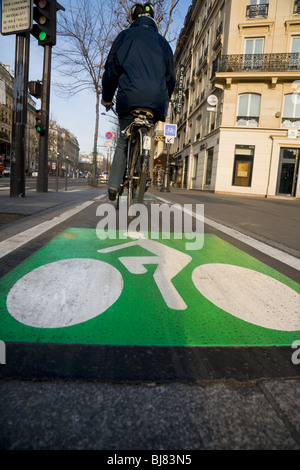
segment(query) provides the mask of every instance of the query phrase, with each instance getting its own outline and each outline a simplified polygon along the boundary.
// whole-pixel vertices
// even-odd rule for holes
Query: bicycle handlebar
[[[114,107],[114,104],[116,103],[112,102],[113,103],[109,106],[104,107],[106,108],[106,112],[109,112],[111,109],[116,116],[117,116],[117,113]]]

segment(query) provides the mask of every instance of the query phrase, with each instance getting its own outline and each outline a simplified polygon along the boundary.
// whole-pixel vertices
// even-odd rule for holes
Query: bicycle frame
[[[138,108],[131,113],[135,116],[133,122],[122,132],[128,140],[128,144],[126,168],[124,178],[119,190],[117,204],[117,209],[119,206],[119,197],[122,197],[125,188],[127,188],[127,205],[129,209],[136,194],[137,187],[139,189],[137,203],[143,203],[144,194],[151,181],[149,171],[151,143],[151,139],[148,135],[149,130],[153,125],[152,119],[153,117],[153,112],[143,108]]]

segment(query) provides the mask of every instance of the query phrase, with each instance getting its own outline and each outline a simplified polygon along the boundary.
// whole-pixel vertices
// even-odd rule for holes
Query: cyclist
[[[169,101],[175,85],[175,74],[173,53],[169,44],[165,38],[159,34],[154,17],[154,9],[152,3],[136,3],[131,9],[131,24],[129,28],[121,32],[114,41],[106,62],[102,82],[102,97],[101,104],[107,108],[111,107],[114,95],[117,89],[116,106],[116,111],[119,117],[120,133],[115,152],[108,182],[108,195],[110,200],[115,200],[118,189],[122,181],[126,166],[126,152],[127,142],[121,132],[133,121],[132,110],[139,107],[150,109],[154,115],[154,122],[165,121]]]

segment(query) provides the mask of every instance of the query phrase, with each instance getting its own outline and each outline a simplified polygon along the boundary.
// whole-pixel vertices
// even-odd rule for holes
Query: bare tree
[[[63,15],[59,15],[58,35],[66,39],[60,42],[60,46],[55,47],[53,52],[57,70],[64,80],[58,85],[63,93],[75,94],[86,89],[92,89],[96,94],[95,123],[93,153],[92,185],[96,185],[97,155],[97,149],[99,125],[99,114],[100,96],[102,92],[102,78],[105,62],[113,40],[121,30],[129,26],[130,20],[130,10],[135,1],[131,0],[79,0],[75,2],[70,0],[69,6],[65,5],[66,11]],[[155,17],[160,33],[165,36],[169,33],[173,14],[179,0],[152,0],[155,10]]]
[[[152,0],[151,3],[153,4],[155,11],[155,20],[158,27],[159,32],[170,41],[174,40],[176,38],[170,36],[170,27],[172,23],[173,14],[180,0]],[[134,0],[116,0],[115,4],[115,8],[114,12],[116,16],[116,27],[119,31],[129,26],[130,22],[130,17],[131,7],[137,2]]]
[[[66,7],[66,15],[60,15],[60,22],[58,26],[58,34],[66,39],[61,47],[56,47],[54,51],[54,56],[56,63],[56,68],[59,74],[63,76],[63,82],[59,84],[61,91],[71,94],[75,94],[87,89],[93,90],[96,96],[94,140],[93,151],[92,182],[93,187],[96,183],[97,157],[97,149],[99,125],[99,109],[100,103],[102,75],[106,58],[115,34],[115,27],[113,19],[113,8],[110,7],[112,1],[108,0],[104,2],[78,0],[75,7],[71,2],[69,7]]]

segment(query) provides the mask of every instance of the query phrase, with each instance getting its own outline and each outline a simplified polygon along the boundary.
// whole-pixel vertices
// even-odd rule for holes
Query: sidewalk
[[[16,216],[28,216],[52,208],[77,201],[83,198],[90,197],[92,198],[104,192],[106,188],[94,188],[86,186],[77,190],[71,190],[67,191],[63,190],[57,191],[50,190],[46,192],[27,191],[25,197],[15,198],[10,196],[7,191],[0,191],[0,220],[5,222],[5,215],[12,214]]]
[[[5,375],[6,365],[0,365],[0,428],[0,449],[67,450],[112,450],[111,455],[120,450],[130,451],[133,456],[140,450],[178,451],[209,450],[257,449],[266,450],[300,450],[300,365],[290,369],[293,348],[286,348],[283,362],[280,347],[273,355],[252,353],[251,361],[245,362],[238,381],[237,373],[241,359],[241,350],[233,347],[229,356],[228,348],[216,348],[215,354],[200,348],[188,348],[187,357],[176,348],[170,354],[161,349],[159,358],[156,347],[123,349],[111,346],[80,345],[70,352],[62,346],[57,348],[57,362],[60,366],[60,374],[56,374],[55,364],[49,351],[55,349],[55,345],[38,346],[38,356],[34,344],[20,347],[19,355],[25,352],[26,371],[20,376]],[[9,213],[15,218],[13,222],[0,226],[0,242],[36,225],[45,222],[73,208],[106,194],[106,188],[93,189],[88,188],[80,191],[38,193],[29,191],[25,198],[13,198],[0,192],[0,223],[7,222]],[[38,380],[37,369],[51,365],[53,374]],[[214,204],[213,194],[208,197],[198,192],[199,200]],[[176,191],[176,198],[181,196],[190,202],[191,192]],[[273,374],[266,374],[266,361],[273,362]],[[253,377],[249,372],[252,368],[257,372]],[[168,200],[168,194],[159,194]],[[0,262],[5,263],[5,257]]]
[[[0,241],[1,241],[31,227],[56,216],[61,213],[73,207],[94,199],[102,195],[106,194],[106,188],[96,188],[86,187],[81,189],[68,191],[49,191],[45,193],[39,193],[35,191],[28,191],[25,197],[21,198],[14,198],[7,194],[0,193]]]

